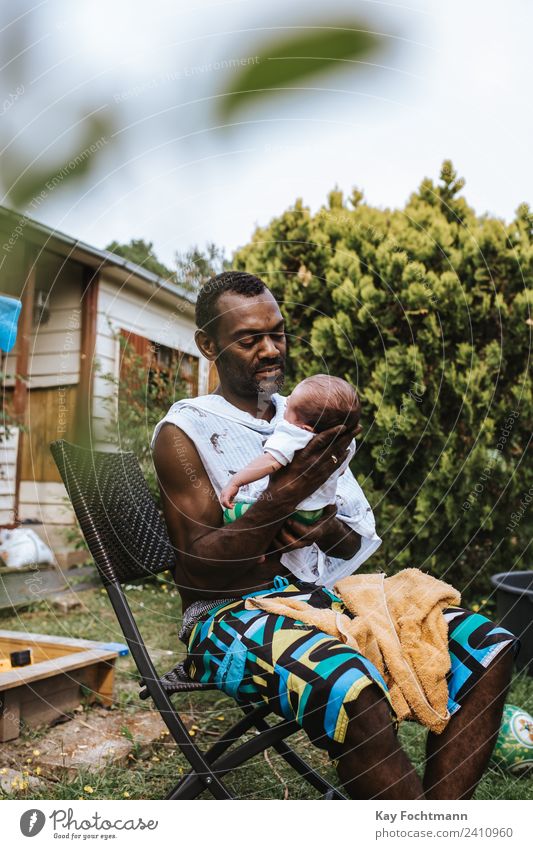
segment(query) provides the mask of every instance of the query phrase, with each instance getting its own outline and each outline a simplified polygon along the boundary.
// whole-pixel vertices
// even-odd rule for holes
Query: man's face
[[[217,350],[216,364],[221,380],[225,380],[237,394],[247,397],[252,395],[269,397],[283,387],[285,369],[286,343],[283,318],[277,303],[271,294],[266,291],[260,295],[248,297],[230,292],[222,294],[216,304],[218,316],[213,334]]]

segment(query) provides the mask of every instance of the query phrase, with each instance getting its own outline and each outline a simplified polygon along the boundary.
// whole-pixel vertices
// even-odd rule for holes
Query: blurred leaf
[[[225,97],[221,98],[219,107],[222,119],[227,120],[245,103],[259,99],[265,92],[288,88],[310,76],[339,68],[339,63],[357,61],[375,51],[382,41],[379,36],[366,31],[362,22],[354,20],[334,26],[324,26],[308,27],[298,33],[282,40],[277,39],[259,47],[256,52],[256,62],[246,65],[232,78],[231,82],[223,93]]]
[[[113,123],[111,117],[105,118],[100,114],[91,116],[84,122],[87,128],[80,142],[59,162],[44,168],[24,162],[17,156],[6,151],[2,156],[2,177],[9,203],[17,208],[21,208],[36,199],[40,202],[53,192],[71,182],[86,176],[96,163],[99,153],[112,141]]]

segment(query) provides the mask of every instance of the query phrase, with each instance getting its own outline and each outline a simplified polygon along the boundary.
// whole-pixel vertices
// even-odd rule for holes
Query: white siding
[[[79,383],[80,344],[81,340],[81,317],[82,267],[77,263],[62,259],[50,253],[44,252],[39,259],[37,267],[36,290],[48,291],[49,320],[35,327],[30,343],[30,388],[63,386]],[[22,480],[19,487],[18,519],[35,519],[49,526],[71,525],[74,521],[74,515],[71,509],[65,506],[66,491],[61,483],[54,482],[42,483]]]
[[[70,503],[66,490],[62,483],[52,482],[21,481],[19,491],[19,519],[23,521],[28,519],[37,520],[40,524],[30,526],[53,551],[57,559],[65,565],[74,562],[73,545],[68,539],[67,533],[71,531],[76,522],[75,515]],[[80,560],[84,559],[80,554]]]
[[[4,435],[5,433],[3,426],[0,430],[0,526],[11,524],[14,520],[15,498],[16,463],[18,439],[19,433],[18,429],[11,428],[9,439],[5,439]]]
[[[72,262],[65,262],[59,258],[45,253],[40,258],[37,268],[36,291],[41,290],[48,292],[49,318],[48,322],[39,324],[35,329],[30,340],[29,372],[31,376],[29,384],[30,388],[36,387],[59,386],[77,383],[79,379],[79,371],[81,328],[81,308],[82,272],[81,266]],[[16,371],[16,353],[14,349],[7,358],[6,373],[13,376]],[[6,386],[14,385],[14,377],[6,381]]]
[[[118,377],[120,343],[112,335],[122,327],[161,344],[198,356],[194,340],[194,324],[192,319],[181,312],[179,303],[169,308],[161,297],[157,300],[150,294],[142,294],[101,277],[99,288],[95,361],[93,370],[94,388],[93,409],[95,448],[106,448],[105,425],[109,415],[102,401],[113,393],[112,384],[102,378],[102,374],[109,372]],[[37,271],[36,289],[49,292],[50,321],[36,328],[30,343],[30,387],[55,387],[78,383],[80,362],[82,269],[77,263],[63,260],[45,251],[41,256]],[[74,514],[69,506],[63,484],[55,482],[38,483],[25,480],[19,484],[19,519],[35,519],[44,523],[44,530],[55,536],[59,547],[63,547],[61,528],[74,524]],[[0,442],[0,465],[4,474],[0,479],[0,526],[13,522],[16,455],[18,431],[14,431],[9,443]],[[199,367],[199,392],[207,392],[207,364],[204,360]],[[16,359],[14,351],[7,359],[6,373],[15,375]],[[15,384],[13,379],[5,382],[7,386]]]
[[[20,520],[33,519],[48,525],[58,525],[73,524],[75,520],[74,513],[63,484],[58,482],[47,482],[21,481],[19,493],[19,516]]]
[[[194,341],[195,326],[192,319],[182,313],[179,302],[173,309],[155,299],[121,287],[102,277],[99,284],[96,353],[99,368],[95,374],[93,388],[93,407],[94,437],[98,447],[103,448],[106,441],[105,425],[109,418],[109,409],[104,400],[113,396],[113,385],[100,376],[105,373],[111,373],[118,379],[120,344],[115,335],[123,328],[158,343],[195,356],[200,355]],[[199,375],[199,393],[207,392],[207,369],[200,364]]]

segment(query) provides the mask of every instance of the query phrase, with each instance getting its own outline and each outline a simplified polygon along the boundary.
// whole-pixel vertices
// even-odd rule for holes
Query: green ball
[[[514,705],[505,704],[500,731],[492,756],[492,761],[506,771],[515,776],[520,776],[533,773],[533,717],[524,710]]]

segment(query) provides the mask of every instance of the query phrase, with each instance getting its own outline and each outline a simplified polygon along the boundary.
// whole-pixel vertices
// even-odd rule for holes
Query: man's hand
[[[279,552],[296,550],[316,543],[322,549],[321,543],[335,530],[333,520],[335,520],[337,510],[336,505],[329,505],[324,508],[322,517],[312,525],[305,524],[292,517],[287,520],[274,539],[271,550]]]
[[[351,441],[361,430],[360,425],[355,429],[349,429],[342,424],[333,428],[328,429],[314,436],[305,448],[295,452],[293,461],[272,476],[269,488],[270,493],[274,496],[283,498],[287,497],[295,504],[299,503],[318,489],[343,461]]]
[[[312,525],[306,525],[293,518],[289,518],[280,530],[273,541],[271,550],[279,554],[289,551],[296,550],[314,543],[326,554],[343,559],[348,559],[354,556],[361,546],[361,536],[336,517],[337,509],[335,505],[328,505],[324,510],[322,518]]]

